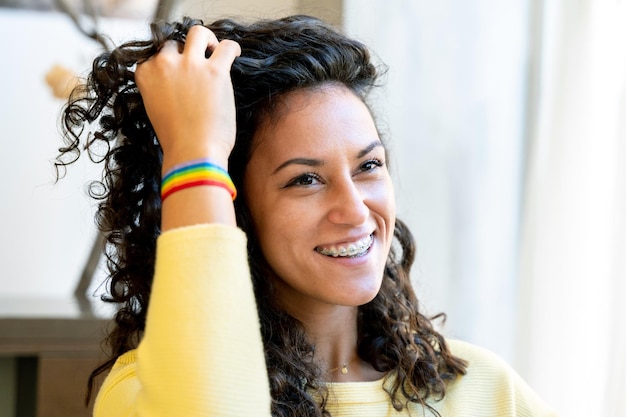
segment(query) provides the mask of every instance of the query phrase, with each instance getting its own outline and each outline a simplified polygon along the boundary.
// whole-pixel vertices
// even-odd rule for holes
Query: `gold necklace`
[[[340,366],[327,371],[326,374],[331,374],[336,372],[339,371],[343,374],[348,374],[349,371],[348,367],[353,363],[355,358],[354,358],[349,361],[350,362],[345,362]]]
[[[339,371],[343,374],[347,374],[349,372],[348,367],[351,364],[349,363],[344,363],[342,366],[338,367],[335,368],[328,371],[327,370],[327,374],[336,373],[334,372],[341,370]]]

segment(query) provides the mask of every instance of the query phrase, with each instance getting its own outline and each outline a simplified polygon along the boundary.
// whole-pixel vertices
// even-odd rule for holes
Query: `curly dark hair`
[[[105,253],[109,270],[108,293],[103,299],[119,306],[107,341],[111,358],[93,371],[90,380],[90,391],[95,377],[109,369],[119,356],[137,346],[144,330],[154,268],[156,241],[160,231],[160,188],[162,152],[134,80],[134,66],[158,52],[166,40],[185,41],[187,30],[203,21],[186,18],[180,22],[152,24],[152,39],[127,43],[96,58],[86,84],[74,91],[63,113],[63,127],[65,142],[56,161],[58,176],[85,151],[94,161],[104,163],[103,179],[91,184],[90,195],[99,200],[96,221],[107,242]],[[232,39],[240,44],[243,53],[234,62],[231,72],[237,111],[237,137],[229,162],[230,173],[237,188],[242,189],[245,169],[250,158],[256,129],[273,111],[285,94],[301,88],[314,89],[332,83],[346,86],[365,102],[368,92],[375,85],[381,72],[373,63],[368,49],[317,19],[306,16],[293,16],[275,20],[264,20],[244,25],[230,20],[219,20],[206,26],[220,39]],[[374,300],[358,308],[358,355],[379,371],[397,375],[388,392],[393,406],[401,411],[410,401],[426,405],[426,398],[444,398],[447,382],[465,373],[466,363],[452,355],[442,335],[435,330],[430,319],[421,313],[408,275],[416,252],[414,242],[405,224],[397,220],[394,233],[395,240],[387,260],[382,287]],[[321,416],[330,414],[315,399],[315,392],[326,398],[320,369],[313,359],[314,347],[307,337],[302,323],[280,308],[273,297],[271,270],[258,245],[245,197],[241,196],[234,202],[238,226],[247,233],[249,258],[270,382],[273,416]]]

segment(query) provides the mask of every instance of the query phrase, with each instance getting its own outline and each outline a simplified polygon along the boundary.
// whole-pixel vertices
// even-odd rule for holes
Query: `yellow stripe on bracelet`
[[[191,161],[177,165],[170,169],[163,177],[161,187],[161,199],[164,200],[173,193],[184,189],[199,186],[215,186],[224,188],[231,194],[233,201],[236,197],[236,190],[228,172],[219,166],[206,159],[200,159]]]

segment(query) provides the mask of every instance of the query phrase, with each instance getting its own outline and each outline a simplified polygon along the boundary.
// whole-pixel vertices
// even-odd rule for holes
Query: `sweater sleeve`
[[[237,228],[221,225],[200,225],[171,230],[161,235],[158,240],[155,273],[144,336],[137,350],[120,358],[101,388],[96,403],[94,415],[98,417],[233,416],[270,416],[270,394],[257,313],[248,264],[245,234]]]

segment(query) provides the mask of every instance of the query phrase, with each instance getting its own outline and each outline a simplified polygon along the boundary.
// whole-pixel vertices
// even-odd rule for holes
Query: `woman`
[[[63,117],[69,146],[61,150],[59,167],[77,159],[85,126],[98,119],[100,125],[84,144],[92,155],[104,150],[105,180],[92,187],[92,194],[99,199],[98,225],[108,238],[111,301],[121,304],[109,340],[113,357],[93,374],[110,371],[97,396],[95,416],[360,416],[423,415],[466,416],[551,415],[534,393],[501,361],[489,353],[464,343],[445,340],[420,311],[408,277],[414,254],[413,239],[404,224],[395,218],[394,194],[386,163],[386,152],[366,102],[367,94],[379,75],[366,48],[311,17],[297,16],[245,25],[224,19],[205,27],[189,18],[178,24],[153,26],[153,40],[129,43],[96,59],[87,90],[71,99]]]

